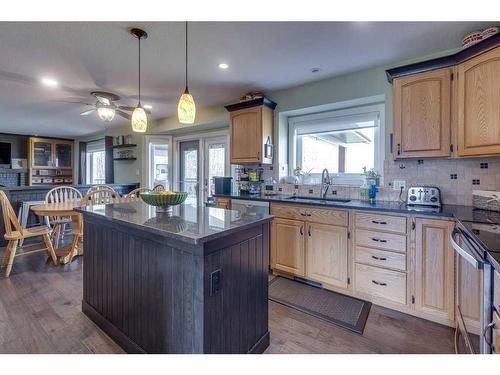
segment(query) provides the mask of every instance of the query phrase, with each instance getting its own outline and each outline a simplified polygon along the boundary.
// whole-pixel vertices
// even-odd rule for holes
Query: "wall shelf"
[[[112,147],[113,149],[128,148],[132,148],[137,146],[137,144],[123,144],[119,145],[113,145]]]

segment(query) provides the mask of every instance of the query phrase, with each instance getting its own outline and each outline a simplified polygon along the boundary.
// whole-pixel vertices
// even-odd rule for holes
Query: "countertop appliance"
[[[214,188],[214,193],[217,194],[224,194],[222,195],[230,194],[232,190],[232,177],[221,177],[215,176],[214,178],[213,176]]]
[[[441,207],[441,200],[440,189],[436,187],[430,186],[411,186],[408,190],[407,205],[414,206],[420,206]]]
[[[458,225],[450,235],[450,242],[457,255],[455,289],[455,306],[457,325],[455,336],[455,350],[457,354],[466,353],[475,353],[488,354],[492,352],[492,331],[493,325],[492,321],[493,311],[493,270],[488,258],[486,249],[470,235],[470,231],[474,232],[477,225],[487,225],[477,222],[465,222]],[[479,315],[479,326],[477,326],[477,315]]]

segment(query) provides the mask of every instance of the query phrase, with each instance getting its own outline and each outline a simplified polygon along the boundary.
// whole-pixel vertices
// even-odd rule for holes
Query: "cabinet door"
[[[43,167],[44,168],[49,168],[54,166],[53,157],[53,149],[54,145],[53,141],[49,140],[41,139],[31,139],[31,153],[32,167],[37,168]]]
[[[458,156],[485,155],[500,154],[500,47],[469,60],[458,66],[458,147],[457,152]]]
[[[272,257],[271,261],[273,269],[300,276],[305,276],[305,265],[304,242],[305,226],[304,222],[293,220],[274,218],[272,225]]]
[[[451,101],[451,69],[447,68],[395,79],[393,88],[394,122],[393,139],[394,148],[393,152],[396,159],[403,158],[450,157],[450,139],[451,125],[450,121]]]
[[[454,270],[454,252],[450,244],[449,237],[450,233],[453,228],[453,222],[443,220],[425,219],[416,218],[416,225],[415,286],[415,308],[420,312],[442,321],[454,321],[454,289],[455,285]]]
[[[248,163],[259,163],[262,157],[261,153],[262,145],[262,107],[255,107],[231,112],[230,117],[230,127],[231,137],[230,141],[231,155],[231,163],[235,164]]]
[[[63,168],[72,168],[73,154],[73,148],[71,143],[63,143],[55,142],[55,161],[56,167]]]
[[[348,268],[347,228],[338,226],[319,224],[307,224],[307,237],[306,252],[307,256],[306,267],[306,278],[313,280],[344,288],[347,288]]]

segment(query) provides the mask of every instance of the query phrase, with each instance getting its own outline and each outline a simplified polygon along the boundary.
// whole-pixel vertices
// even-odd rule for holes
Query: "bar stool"
[[[19,203],[18,213],[17,217],[20,224],[23,229],[26,229],[30,210],[31,206],[35,205],[44,204],[44,201],[25,201]],[[40,225],[45,225],[50,227],[49,221],[49,217],[42,217],[36,215],[39,221]],[[23,246],[24,238],[19,239],[19,246]]]

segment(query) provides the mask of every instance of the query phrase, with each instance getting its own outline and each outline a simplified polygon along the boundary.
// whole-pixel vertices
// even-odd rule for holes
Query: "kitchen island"
[[[129,353],[261,353],[269,346],[268,312],[269,226],[272,216],[266,214],[246,216],[236,211],[186,205],[175,206],[170,214],[156,212],[155,208],[140,202],[90,206],[81,209],[84,222],[84,277],[82,311]]]

